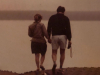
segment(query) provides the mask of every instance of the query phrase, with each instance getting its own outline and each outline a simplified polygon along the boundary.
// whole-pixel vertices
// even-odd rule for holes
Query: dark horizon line
[[[42,15],[43,16],[43,20],[48,20],[49,19],[51,15],[56,14],[56,11],[0,11],[0,20],[33,20],[34,19],[33,16],[38,13]],[[100,11],[67,11],[66,10],[65,15],[69,17],[70,20],[77,21],[100,21]]]

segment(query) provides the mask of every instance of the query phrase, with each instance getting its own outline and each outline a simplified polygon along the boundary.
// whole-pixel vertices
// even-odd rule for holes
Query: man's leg
[[[35,61],[37,66],[37,70],[41,69],[39,67],[39,60],[40,54],[39,53],[35,53]]]
[[[52,50],[52,59],[54,64],[56,65],[57,55],[57,50]]]
[[[57,67],[56,63],[57,57],[57,50],[52,50],[52,54],[53,66],[52,71],[53,75],[55,75],[56,65]]]
[[[65,59],[65,50],[67,42],[67,38],[66,35],[62,35],[58,38],[60,38],[60,68],[61,70]]]
[[[60,68],[61,70],[65,59],[65,49],[60,49]]]
[[[57,58],[57,50],[59,46],[58,42],[59,38],[59,36],[52,36],[52,54],[53,66],[52,71],[53,75],[55,75],[56,66],[57,66],[56,62]]]

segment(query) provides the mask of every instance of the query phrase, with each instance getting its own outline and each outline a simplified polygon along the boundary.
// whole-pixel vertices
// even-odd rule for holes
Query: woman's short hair
[[[65,8],[61,6],[60,5],[57,9],[57,12],[61,12],[64,13],[65,12]]]
[[[35,22],[41,21],[42,20],[42,16],[40,14],[36,14],[34,17]]]

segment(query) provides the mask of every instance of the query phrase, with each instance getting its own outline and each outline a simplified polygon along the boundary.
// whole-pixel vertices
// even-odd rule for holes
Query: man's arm
[[[50,18],[48,22],[47,30],[49,37],[50,40],[51,31],[52,19]]]
[[[67,30],[67,37],[70,42],[72,37],[71,30],[70,22],[69,18],[66,25],[67,27],[66,26]]]
[[[68,44],[68,49],[71,48],[71,44],[72,44],[71,40],[72,36],[71,31],[70,21],[69,18],[66,25],[67,27],[67,37],[69,41]]]
[[[47,30],[49,38],[48,41],[50,44],[52,42],[50,38],[52,27],[52,21],[51,16],[48,22]]]

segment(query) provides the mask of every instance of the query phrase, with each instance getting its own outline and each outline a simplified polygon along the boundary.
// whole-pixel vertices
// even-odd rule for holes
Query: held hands
[[[50,39],[48,39],[48,43],[52,43],[52,40]]]

